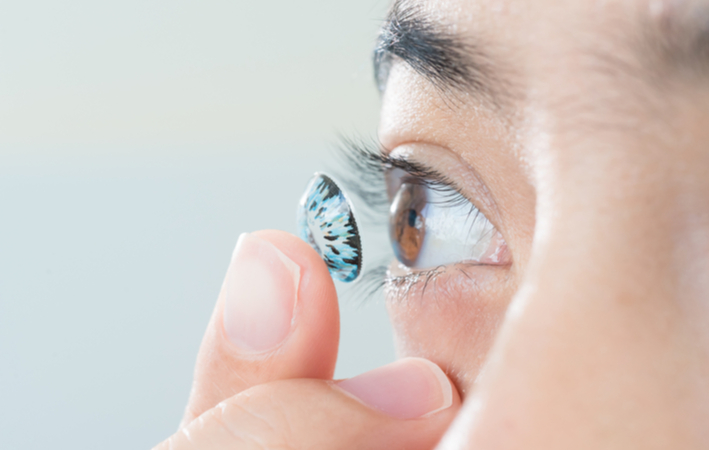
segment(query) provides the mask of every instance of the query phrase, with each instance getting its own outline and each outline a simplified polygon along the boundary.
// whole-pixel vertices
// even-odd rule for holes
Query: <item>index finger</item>
[[[282,231],[266,230],[240,236],[231,261],[211,319],[208,325],[197,359],[192,389],[181,427],[223,400],[253,386],[276,380],[299,378],[331,379],[334,371],[339,337],[339,316],[336,290],[326,266],[318,254],[307,244],[298,238]]]

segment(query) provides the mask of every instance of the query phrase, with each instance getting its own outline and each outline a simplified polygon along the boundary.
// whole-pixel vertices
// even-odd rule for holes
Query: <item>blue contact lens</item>
[[[361,242],[352,207],[343,192],[333,180],[324,174],[316,173],[310,181],[299,203],[297,222],[299,237],[310,244],[322,257],[327,265],[332,276],[337,279],[346,282],[350,282],[356,279],[361,272],[362,264],[362,253]]]

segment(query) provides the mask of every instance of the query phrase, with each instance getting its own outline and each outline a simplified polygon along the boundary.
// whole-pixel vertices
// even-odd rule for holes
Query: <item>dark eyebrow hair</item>
[[[709,33],[708,8],[707,0],[674,4],[663,10],[652,23],[647,20],[642,23],[642,45],[637,48],[640,53],[651,56],[647,60],[659,76],[665,76],[669,70],[681,75],[695,75],[706,79],[708,75]]]
[[[494,100],[495,82],[490,76],[491,61],[480,49],[470,43],[464,42],[461,37],[446,30],[442,25],[431,20],[421,8],[411,2],[396,0],[393,5],[381,30],[373,56],[374,74],[379,91],[384,92],[394,57],[398,58],[409,65],[416,72],[428,80],[439,90],[446,93],[453,91],[466,92],[473,92],[489,100]]]

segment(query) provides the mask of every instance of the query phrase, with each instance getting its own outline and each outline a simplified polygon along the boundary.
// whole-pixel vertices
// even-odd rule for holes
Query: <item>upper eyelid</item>
[[[470,203],[471,207],[480,213],[483,211],[474,199],[470,198],[462,188],[454,181],[440,172],[415,161],[408,160],[403,158],[393,158],[387,154],[383,154],[383,159],[393,166],[404,171],[415,180],[419,180],[430,189],[438,190],[442,187],[453,192],[457,197],[446,201],[451,206],[460,201],[465,201]],[[407,168],[414,168],[414,173],[410,172]],[[488,216],[484,214],[487,220],[490,220]]]
[[[471,201],[461,187],[454,181],[440,172],[434,169],[421,164],[417,162],[401,158],[393,158],[388,155],[383,155],[386,164],[391,166],[385,170],[391,170],[395,168],[405,171],[412,179],[420,181],[430,187],[444,186],[453,190],[466,199]]]
[[[414,184],[419,184],[428,188],[434,191],[445,192],[452,196],[446,199],[447,206],[453,206],[460,202],[466,202],[470,204],[473,209],[480,210],[462,191],[456,184],[448,180],[442,179],[438,179],[424,178],[418,175],[412,175],[404,172],[408,174],[407,177],[400,180],[400,185],[405,183]]]
[[[390,159],[392,153],[397,153],[400,148],[412,145],[417,146],[427,146],[436,147],[442,150],[442,156],[447,155],[446,158],[452,157],[456,162],[456,177],[444,175],[445,180],[449,180],[447,184],[458,192],[484,214],[487,219],[494,225],[496,229],[502,232],[503,220],[495,198],[477,170],[461,157],[460,153],[439,144],[416,140],[399,139],[391,142],[391,147],[380,146],[388,153],[382,153]],[[417,157],[416,161],[408,160],[409,163],[421,167],[429,168],[430,166],[419,162]],[[443,174],[435,169],[429,169],[436,173]],[[460,183],[452,180],[462,180]]]

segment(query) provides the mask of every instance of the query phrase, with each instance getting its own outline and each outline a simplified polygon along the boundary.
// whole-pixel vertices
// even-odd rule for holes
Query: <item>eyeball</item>
[[[311,179],[299,203],[297,218],[298,233],[299,237],[310,244],[324,260],[333,278],[346,282],[351,282],[357,279],[362,269],[362,255],[361,240],[351,204],[337,184],[327,175],[317,172]]]

